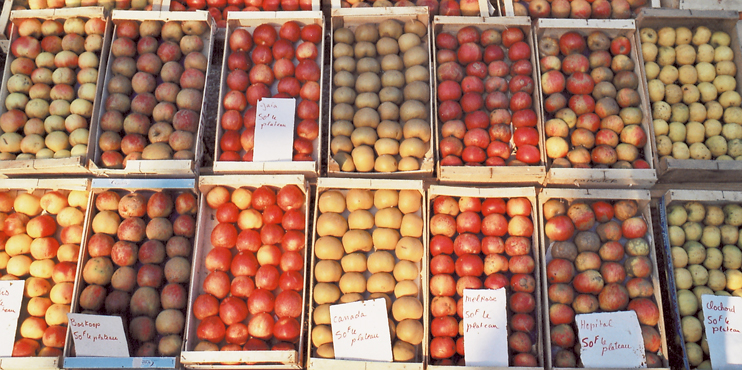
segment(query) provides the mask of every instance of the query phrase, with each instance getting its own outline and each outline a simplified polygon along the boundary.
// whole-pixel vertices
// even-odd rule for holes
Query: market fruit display
[[[175,0],[170,2],[170,11],[178,11],[207,10],[214,19],[219,28],[225,28],[229,12],[238,11],[309,11],[313,10],[311,0],[258,0],[238,1],[232,0],[228,1],[224,0]]]
[[[179,356],[182,344],[188,298],[187,287],[191,277],[191,263],[198,203],[194,192],[169,190],[155,191],[140,190],[132,191],[115,189],[98,191],[94,197],[89,237],[83,254],[85,262],[81,270],[80,291],[77,301],[77,313],[121,316],[129,344],[130,356],[135,357],[166,356]]]
[[[101,111],[98,140],[99,151],[98,166],[110,169],[120,169],[125,167],[128,160],[161,160],[174,159],[195,160],[201,120],[202,99],[208,71],[211,42],[210,25],[205,21],[113,20],[116,25],[108,62],[108,76]]]
[[[0,192],[0,250],[0,280],[25,280],[25,290],[12,357],[46,356],[60,356],[65,344],[67,325],[67,317],[74,292],[75,277],[88,197],[87,191],[72,190],[36,191],[32,192],[8,190]]]
[[[16,27],[18,32],[11,42],[8,60],[11,74],[3,87],[7,92],[0,118],[0,128],[3,132],[0,138],[0,160],[61,158],[87,155],[90,122],[96,100],[98,76],[106,24],[105,18],[71,17],[66,19],[49,19],[42,21],[32,18],[18,20]]]
[[[428,12],[433,15],[454,16],[481,16],[480,4],[478,0],[410,0],[400,0],[396,1],[384,0],[367,1],[361,0],[341,0],[340,3],[342,8],[353,7],[351,8],[368,7],[401,7],[424,6],[428,7]]]
[[[351,189],[328,189],[320,191],[317,200],[317,212],[315,224],[314,258],[312,289],[312,302],[311,357],[334,358],[330,305],[379,298],[385,299],[388,312],[393,358],[394,362],[422,362],[421,346],[424,339],[422,278],[424,249],[422,240],[424,228],[422,190]]]
[[[330,166],[335,166],[340,172],[375,173],[389,173],[420,170],[423,161],[431,156],[431,103],[429,37],[427,24],[414,19],[403,22],[395,19],[387,19],[377,23],[363,23],[352,28],[340,27],[333,31],[333,39],[331,115]]]
[[[667,228],[669,239],[669,255],[673,270],[681,332],[681,336],[685,344],[685,353],[689,365],[693,368],[711,368],[708,344],[703,326],[708,323],[704,316],[702,306],[702,296],[707,294],[721,296],[742,296],[742,251],[742,242],[739,238],[739,228],[742,223],[742,208],[739,204],[730,202],[708,202],[689,201],[670,203],[666,209]]]
[[[686,27],[641,28],[640,33],[642,54],[644,59],[649,99],[652,104],[653,124],[658,155],[663,158],[709,160],[742,160],[742,98],[739,93],[736,78],[738,68],[734,60],[735,51],[730,46],[730,35],[722,31],[713,31],[703,25],[692,30]]]
[[[547,285],[549,333],[552,367],[576,367],[580,363],[575,315],[597,312],[635,311],[641,328],[646,352],[647,367],[663,367],[667,360],[662,353],[663,334],[660,329],[661,307],[657,302],[660,292],[655,290],[660,285],[653,283],[657,280],[653,241],[644,206],[631,199],[576,199],[568,201],[556,197],[543,202],[543,211],[546,254],[544,269]]]
[[[230,27],[228,42],[229,49],[225,52],[223,74],[219,126],[217,136],[216,161],[237,161],[252,162],[255,143],[255,131],[257,104],[261,98],[296,98],[296,105],[293,146],[293,161],[315,161],[318,155],[319,135],[321,76],[323,28],[320,22],[288,21],[278,26],[266,23],[251,27]]]
[[[502,31],[492,28],[481,31],[473,26],[465,26],[455,32],[442,32],[435,34],[438,113],[440,140],[438,147],[441,166],[474,166],[537,165],[542,164],[540,147],[541,135],[538,129],[537,98],[534,94],[535,86],[530,32],[525,32],[519,27],[506,28]]]
[[[510,366],[540,367],[537,351],[541,327],[536,307],[540,300],[536,286],[540,287],[535,270],[537,245],[534,228],[535,209],[529,199],[524,197],[496,198],[457,197],[445,195],[439,195],[431,199],[430,238],[430,331],[431,335],[429,352],[434,364],[443,365],[464,365],[464,289],[506,289],[508,298],[508,345]]]
[[[544,101],[545,118],[544,129],[546,135],[545,150],[553,168],[601,168],[644,169],[650,168],[651,154],[647,145],[648,135],[643,124],[642,97],[638,90],[639,82],[638,68],[635,63],[637,57],[632,50],[632,35],[611,37],[603,31],[582,32],[568,31],[556,37],[539,37],[539,44],[541,83]]]
[[[306,197],[303,189],[293,184],[281,186],[239,187],[216,186],[205,193],[205,216],[216,220],[203,229],[205,236],[198,255],[204,256],[197,267],[196,293],[191,310],[196,337],[191,339],[190,351],[237,351],[300,350],[298,342],[303,332],[303,299],[306,232]]]
[[[514,14],[517,16],[529,16],[532,18],[550,18],[595,19],[631,19],[640,8],[650,5],[651,0],[514,0],[513,5]]]

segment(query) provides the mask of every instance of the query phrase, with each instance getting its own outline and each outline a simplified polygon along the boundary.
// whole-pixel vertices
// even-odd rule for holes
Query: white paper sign
[[[94,315],[67,313],[68,322],[75,345],[76,355],[80,357],[130,357],[127,340],[121,317],[117,316]]]
[[[584,367],[623,368],[646,368],[646,357],[641,328],[636,313],[632,311],[583,314],[576,315],[575,320],[577,325],[580,344],[580,356]]]
[[[709,348],[709,352],[712,368],[716,370],[739,369],[742,364],[742,298],[710,295],[703,295],[702,300],[705,332]]]
[[[296,100],[284,98],[264,98],[257,102],[256,113],[256,118],[254,139],[253,162],[285,161],[291,161],[293,157],[294,123]]]
[[[334,352],[337,359],[389,362],[393,361],[386,303],[383,297],[378,299],[354,302],[330,306],[331,324]]]
[[[496,290],[486,289],[465,289],[463,306],[464,314],[463,322],[464,328],[464,338],[465,362],[466,366],[508,366],[508,344],[506,294],[504,287]],[[506,349],[493,351],[493,347]]]
[[[21,306],[24,293],[24,287],[25,281],[21,280],[13,281],[0,281],[0,357],[10,357],[12,353]]]

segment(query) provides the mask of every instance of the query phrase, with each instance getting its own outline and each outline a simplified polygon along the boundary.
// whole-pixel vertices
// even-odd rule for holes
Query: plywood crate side
[[[224,56],[221,68],[221,75],[215,141],[213,157],[213,173],[227,174],[232,173],[260,173],[264,174],[279,173],[300,173],[311,178],[319,175],[323,134],[324,126],[320,123],[325,108],[321,101],[325,88],[322,82],[324,74],[324,49],[325,37],[324,18],[322,12],[316,11],[309,11],[293,12],[280,11],[276,12],[232,12],[228,15],[224,48]],[[312,161],[255,162],[231,161],[218,161],[222,151],[219,144],[224,131],[219,123],[225,110],[223,104],[224,97],[230,90],[225,81],[229,73],[228,64],[228,54],[230,50],[228,44],[229,35],[236,29],[241,28],[247,29],[251,33],[257,26],[268,23],[278,30],[283,24],[290,21],[297,22],[301,25],[317,24],[322,26],[323,36],[317,48],[319,52],[316,62],[320,68],[320,94],[318,123],[319,127],[319,136],[313,140]],[[277,80],[270,88],[273,96],[278,93]],[[295,123],[300,121],[296,116]]]
[[[550,256],[548,252],[552,242],[546,237],[544,229],[545,223],[543,212],[543,206],[549,199],[560,199],[566,201],[568,206],[577,201],[589,201],[636,200],[638,207],[638,214],[643,217],[647,225],[647,231],[645,235],[650,249],[648,256],[652,263],[651,281],[653,286],[653,297],[659,311],[659,319],[656,326],[661,338],[661,344],[659,353],[664,369],[669,369],[669,354],[667,339],[666,321],[663,310],[662,289],[660,279],[664,269],[659,269],[658,260],[659,253],[656,249],[656,241],[652,224],[651,197],[648,190],[586,189],[549,189],[543,188],[538,195],[539,211],[539,217],[541,222],[540,235],[543,245],[541,258],[543,258],[540,268],[544,277],[541,281],[542,287],[542,299],[545,305],[549,303],[548,292],[548,283],[546,277],[546,267]],[[551,333],[551,327],[548,310],[544,310],[544,324],[545,352],[547,360],[545,365],[547,369],[574,369],[572,368],[557,368],[552,365],[552,347],[550,339]]]
[[[92,158],[97,137],[95,130],[89,129],[88,142],[85,155],[76,157],[0,161],[0,176],[51,175],[61,174],[80,175],[89,175],[88,160]],[[108,12],[102,7],[85,7],[72,10],[66,9],[17,10],[11,12],[10,18],[12,34],[9,43],[19,37],[18,31],[15,25],[20,23],[23,19],[32,18],[43,20],[62,20],[75,17],[88,18],[103,18],[106,24],[103,36],[103,42],[99,57],[99,70],[107,64],[107,55],[106,50],[110,49],[110,42],[113,26],[108,19]],[[91,117],[87,118],[89,128],[98,119],[102,87],[103,76],[99,73],[97,77],[96,98],[92,103]],[[8,79],[13,76],[9,67],[16,58],[11,54],[7,54],[3,78],[3,85],[0,91],[0,99],[4,101],[8,97],[9,93],[7,86]],[[8,109],[2,108],[0,112],[4,112]]]
[[[198,172],[203,150],[202,138],[206,123],[206,91],[212,82],[209,78],[212,54],[216,37],[216,25],[209,13],[205,11],[183,12],[127,11],[114,10],[111,18],[116,28],[120,22],[128,20],[142,21],[146,20],[161,21],[186,21],[193,20],[206,22],[208,26],[207,30],[201,37],[204,42],[204,47],[201,52],[207,57],[207,69],[204,73],[205,79],[199,116],[199,122],[197,130],[194,134],[194,145],[193,149],[194,159],[140,160],[126,160],[126,166],[122,169],[105,168],[101,162],[102,150],[96,141],[95,146],[95,152],[89,164],[91,171],[97,176],[107,176],[114,177],[156,175],[173,177],[180,176],[195,176]],[[91,131],[96,132],[96,137],[101,135],[102,130],[99,124],[100,118],[105,113],[103,103],[109,97],[108,84],[114,75],[112,71],[113,55],[111,50],[109,50],[104,79],[98,84],[101,89],[99,115],[98,119]],[[117,38],[114,34],[111,43]]]
[[[0,357],[0,365],[2,369],[11,370],[56,370],[62,368],[62,363],[61,356],[56,357]]]
[[[604,169],[594,168],[587,169],[565,168],[555,168],[549,164],[545,183],[551,186],[620,187],[632,187],[649,188],[657,182],[657,175],[655,167],[652,134],[653,136],[652,117],[647,115],[650,104],[647,95],[643,93],[643,85],[640,81],[639,90],[640,104],[639,108],[642,113],[642,121],[641,125],[647,137],[647,142],[642,149],[644,153],[641,158],[647,162],[649,169],[618,169],[608,168]],[[605,33],[610,37],[624,36],[628,38],[631,44],[631,54],[635,61],[634,72],[641,82],[643,74],[640,61],[641,56],[640,49],[635,40],[634,35],[637,31],[635,20],[607,20],[593,19],[583,20],[569,19],[565,20],[553,19],[540,19],[535,22],[535,35],[537,42],[543,37],[552,37],[557,38],[564,33],[574,30],[586,37],[592,31],[599,30]],[[540,62],[537,63],[538,74],[541,75],[541,69]]]
[[[710,10],[664,9],[645,9],[636,18],[637,30],[644,28],[651,28],[658,30],[663,27],[685,27],[692,28],[703,25],[714,31],[724,31],[730,34],[731,40],[730,46],[734,51],[734,61],[736,65],[742,65],[742,56],[740,52],[740,29],[737,25],[739,18],[738,13],[733,11]],[[654,143],[655,149],[654,154],[654,163],[658,173],[659,183],[714,182],[735,182],[742,181],[742,164],[731,161],[684,159],[676,159],[670,156],[660,156]],[[634,37],[637,46],[641,51],[641,39],[638,33]],[[742,81],[742,72],[738,69],[735,76],[737,81]],[[639,79],[647,90],[646,72],[643,78]],[[644,60],[640,53],[640,64],[644,72]],[[736,91],[742,93],[742,87],[738,83]],[[648,109],[651,118],[652,109]]]
[[[525,166],[442,166],[439,146],[442,139],[440,131],[443,124],[439,119],[436,108],[434,125],[435,131],[435,147],[436,167],[439,181],[443,183],[485,183],[542,184],[546,176],[546,166],[547,162],[543,131],[543,117],[542,106],[543,100],[537,86],[540,79],[536,68],[534,67],[531,77],[534,83],[534,90],[532,94],[532,107],[537,117],[537,129],[539,133],[539,152],[540,164]],[[511,27],[520,28],[526,36],[525,40],[531,47],[531,53],[530,62],[535,67],[537,63],[537,45],[534,38],[530,18],[526,17],[505,17],[470,20],[465,18],[457,17],[435,16],[433,24],[433,30],[436,35],[443,32],[452,34],[465,27],[470,26],[476,27],[480,32],[489,29],[495,29],[501,31]],[[433,73],[435,80],[433,89],[437,92],[437,70],[438,64],[435,60]],[[516,150],[512,137],[510,141],[512,159]],[[437,55],[437,48],[433,44],[433,56]],[[438,107],[436,92],[434,98]]]
[[[14,0],[4,0],[2,7],[2,12],[0,12],[0,40],[6,41],[10,38],[10,34],[8,28],[11,10],[12,11]],[[6,55],[8,50],[5,50]]]
[[[194,258],[189,289],[189,309],[186,319],[186,335],[179,361],[187,369],[300,369],[303,362],[303,342],[306,338],[306,303],[302,308],[302,313],[298,320],[301,326],[297,350],[266,351],[233,351],[226,353],[222,351],[196,351],[194,347],[198,344],[197,329],[199,321],[192,312],[193,303],[198,296],[203,293],[202,288],[203,281],[209,273],[203,265],[206,256],[213,247],[209,241],[209,235],[218,222],[215,218],[216,210],[209,207],[206,201],[206,196],[210,190],[218,186],[226,187],[230,190],[245,187],[256,188],[263,186],[278,188],[288,185],[296,185],[305,193],[305,202],[303,207],[305,228],[305,244],[309,217],[311,195],[309,186],[303,175],[256,175],[247,177],[236,175],[223,175],[221,176],[204,176],[199,178],[199,190],[200,194]],[[303,247],[304,259],[303,286],[306,286],[308,270],[307,264],[309,249]],[[308,296],[305,288],[300,294],[305,302]]]
[[[388,19],[395,19],[403,22],[409,20],[417,20],[427,25],[427,35],[421,40],[428,51],[428,67],[433,66],[433,61],[430,49],[432,42],[432,31],[427,7],[378,7],[374,8],[351,9],[345,8],[331,9],[330,51],[334,45],[334,30],[344,27],[353,30],[360,25],[370,23],[377,24]],[[428,81],[430,88],[430,97],[428,111],[431,135],[427,151],[421,160],[419,169],[414,171],[400,171],[385,173],[372,171],[368,172],[359,172],[355,170],[349,172],[341,171],[339,163],[334,159],[331,149],[333,116],[332,118],[333,102],[334,56],[330,56],[329,68],[330,74],[329,78],[330,82],[328,120],[326,137],[327,165],[327,176],[336,177],[415,178],[425,178],[432,177],[435,165],[434,144],[434,131],[433,123],[435,118],[433,76]]]
[[[678,5],[679,9],[686,9],[709,10],[729,10],[733,11],[738,12],[742,11],[742,1],[738,0],[718,0],[714,1],[694,0],[680,0]]]
[[[431,185],[428,190],[427,204],[429,212],[428,224],[433,214],[433,201],[440,196],[489,198],[527,198],[531,204],[531,217],[534,227],[534,232],[531,238],[531,254],[534,260],[534,267],[533,275],[537,285],[533,294],[537,305],[533,313],[536,324],[536,339],[533,343],[532,347],[538,362],[539,367],[517,367],[532,370],[543,369],[545,365],[544,350],[544,331],[542,318],[546,310],[542,298],[540,281],[542,280],[540,267],[541,247],[537,230],[541,229],[538,213],[538,201],[535,187],[498,188],[481,188]],[[433,359],[428,355],[426,368],[433,370],[448,370],[463,369],[463,366],[447,365],[433,365]],[[429,266],[431,258],[429,245],[431,236],[429,231],[425,236],[427,248],[425,257]],[[466,369],[482,370],[487,369],[506,369],[513,368],[513,366],[497,367],[476,367],[466,366]],[[428,305],[431,301],[430,291],[428,288],[426,292]]]
[[[422,181],[402,180],[349,179],[319,178],[316,188],[316,193],[313,212],[312,249],[308,302],[309,312],[307,316],[309,339],[306,346],[307,354],[306,369],[319,370],[328,369],[379,370],[387,369],[396,370],[423,370],[427,356],[427,342],[429,327],[423,323],[423,340],[413,362],[377,362],[331,359],[315,357],[311,335],[314,324],[313,314],[315,306],[314,295],[315,267],[317,259],[314,250],[314,244],[318,238],[317,223],[320,214],[319,207],[319,200],[322,193],[329,190],[335,190],[344,193],[352,189],[362,189],[379,190],[383,189],[396,190],[414,190],[419,192],[421,196],[421,205],[418,212],[423,221],[422,235],[419,239],[426,250],[425,236],[428,232],[428,223],[424,221],[428,214],[425,193]],[[420,261],[419,272],[419,289],[418,296],[423,306],[423,312],[421,320],[428,316],[428,306],[426,290],[428,286],[428,270],[427,265],[424,261]],[[342,215],[347,219],[347,208]],[[393,320],[390,314],[389,319]]]

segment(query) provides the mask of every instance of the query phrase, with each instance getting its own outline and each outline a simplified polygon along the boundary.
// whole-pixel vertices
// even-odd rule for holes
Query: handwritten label
[[[378,299],[334,305],[330,306],[331,324],[335,357],[339,359],[391,362],[392,356],[391,341],[385,299]]]
[[[646,368],[646,358],[644,344],[638,319],[635,311],[623,311],[619,312],[584,314],[576,315],[575,320],[577,325],[580,343],[580,356],[585,367],[623,368]]]
[[[702,307],[704,318],[704,326],[709,348],[709,354],[713,370],[739,369],[742,364],[742,329],[742,297],[734,297],[707,295],[702,295]]]
[[[0,357],[7,357],[11,356],[19,317],[24,293],[24,287],[25,281],[20,280],[12,281],[0,281]]]
[[[253,162],[288,161],[292,160],[294,136],[294,120],[296,103],[295,99],[277,98],[264,98],[257,102],[254,141]]]
[[[508,351],[493,351],[492,348],[508,348],[506,293],[504,287],[496,290],[486,289],[464,289],[463,305],[464,315],[463,321],[464,331],[465,366],[508,366]]]
[[[117,316],[94,315],[67,313],[68,322],[75,345],[76,355],[80,357],[129,357],[129,351],[126,337],[123,326],[122,319]]]

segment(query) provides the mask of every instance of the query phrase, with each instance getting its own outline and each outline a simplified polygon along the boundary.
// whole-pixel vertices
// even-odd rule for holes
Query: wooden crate
[[[502,11],[502,16],[514,16],[515,14],[513,4],[515,2],[522,1],[526,0],[499,0],[500,6],[503,10]],[[666,6],[663,3],[661,6],[660,2],[661,0],[648,0],[646,6],[647,7],[657,8]],[[702,1],[704,0],[699,0]]]
[[[436,16],[433,23],[433,30],[436,35],[443,32],[454,33],[463,27],[474,26],[481,32],[487,29],[494,29],[501,31],[511,27],[519,27],[526,36],[525,40],[531,47],[532,52],[530,60],[535,69],[531,76],[534,82],[533,103],[532,109],[537,113],[537,129],[540,135],[539,143],[540,165],[524,166],[442,166],[439,145],[442,138],[440,132],[442,125],[437,114],[435,118],[435,142],[436,166],[439,181],[443,183],[503,183],[529,185],[543,183],[546,175],[546,157],[543,130],[543,111],[541,94],[537,87],[540,77],[535,67],[537,63],[537,50],[536,43],[533,37],[530,18],[522,17],[481,18],[474,20],[458,17],[448,17]],[[434,44],[432,53],[437,56],[437,51]],[[435,62],[434,75],[439,64]],[[511,137],[510,146],[515,147]],[[510,155],[514,159],[514,152]],[[436,92],[438,83],[436,80]]]
[[[417,20],[429,26],[427,34],[422,40],[422,47],[429,49],[432,44],[431,28],[429,22],[429,16],[427,7],[378,7],[376,8],[350,9],[331,9],[332,14],[330,35],[331,51],[334,44],[334,30],[344,27],[353,30],[360,25],[369,23],[378,24],[387,19],[393,19],[401,21]],[[333,122],[332,115],[334,86],[333,81],[334,71],[333,66],[335,58],[330,56],[330,78],[329,104],[330,108],[326,140],[327,164],[327,176],[332,177],[400,178],[413,178],[418,179],[432,177],[434,168],[433,122],[435,113],[433,107],[435,99],[432,74],[429,81],[430,91],[429,116],[431,132],[431,137],[428,150],[421,161],[419,170],[413,171],[400,171],[389,173],[383,173],[372,171],[364,173],[355,171],[351,172],[342,172],[338,163],[333,157],[330,147],[332,139],[331,127]],[[429,66],[433,65],[433,57],[429,55]]]
[[[190,192],[196,195],[195,179],[131,179],[97,178],[92,180],[90,194],[86,216],[86,227],[83,234],[83,242],[80,251],[75,287],[71,309],[72,313],[82,313],[79,298],[86,284],[83,280],[82,273],[85,265],[91,257],[88,252],[88,241],[93,234],[92,222],[98,211],[95,207],[95,199],[102,191],[114,191],[122,197],[127,194],[136,192],[144,194],[147,199],[155,192],[165,190],[169,191]],[[71,330],[68,329],[64,352],[64,363],[62,367],[66,369],[110,369],[155,368],[166,369],[175,368],[179,366],[177,357],[171,356],[136,357],[80,357],[76,356]],[[130,334],[126,329],[128,325],[125,317],[125,330],[128,338]],[[194,260],[190,258],[192,266]],[[174,208],[172,214],[176,214]],[[195,238],[191,238],[194,243]]]
[[[116,11],[112,13],[111,19],[117,28],[119,23],[128,20],[140,21],[151,20],[164,22],[169,21],[182,21],[195,20],[207,22],[208,29],[202,37],[204,45],[202,52],[207,57],[208,65],[205,74],[205,86],[202,93],[203,98],[199,115],[199,126],[198,131],[194,133],[194,159],[144,160],[127,160],[123,169],[113,169],[104,167],[101,162],[102,151],[96,141],[94,155],[89,163],[90,169],[96,176],[118,177],[145,176],[152,175],[178,177],[194,176],[198,173],[199,165],[202,156],[203,148],[201,137],[203,137],[206,117],[206,91],[213,82],[209,78],[209,72],[216,29],[213,19],[207,11],[184,12],[127,11],[126,11]],[[102,134],[99,122],[105,111],[104,105],[109,95],[107,86],[114,75],[112,71],[112,63],[115,58],[109,51],[109,62],[106,66],[105,80],[100,98],[101,104],[98,118],[94,127],[91,126],[91,131],[96,131],[96,138]],[[114,27],[114,33],[112,42],[116,39]]]
[[[686,342],[680,325],[681,317],[678,302],[674,263],[673,262],[669,235],[667,209],[671,206],[693,201],[708,206],[714,205],[721,206],[731,203],[742,203],[742,192],[736,191],[692,190],[677,190],[673,189],[667,191],[659,200],[658,210],[661,230],[654,230],[662,244],[658,255],[662,257],[663,270],[664,274],[660,274],[662,285],[667,287],[666,292],[669,316],[666,320],[668,326],[667,330],[670,337],[670,352],[675,360],[679,362],[678,367],[691,368],[686,353]],[[709,356],[704,354],[704,359],[709,361]],[[699,303],[699,311],[701,306]]]
[[[0,180],[0,190],[4,192],[8,191],[12,193],[16,196],[20,194],[29,192],[37,196],[42,196],[47,193],[53,191],[59,191],[66,195],[71,191],[78,191],[87,192],[90,185],[90,180],[86,179],[63,179],[4,179]],[[49,370],[62,368],[62,355],[51,357],[0,357],[0,363],[3,369],[16,370],[32,369],[33,370]],[[22,321],[28,316],[26,305],[29,299],[25,299],[21,306],[21,313],[18,324],[19,329]],[[58,241],[60,237],[59,229],[54,236]],[[86,198],[86,206],[89,195]],[[48,214],[46,211],[41,214]]]
[[[652,272],[651,277],[654,293],[654,300],[659,310],[659,320],[656,327],[661,337],[661,346],[658,354],[663,362],[663,368],[669,369],[668,357],[669,358],[662,298],[661,293],[663,288],[660,284],[660,277],[662,270],[658,270],[657,255],[652,224],[652,217],[650,207],[650,193],[646,190],[622,190],[604,189],[600,190],[584,189],[545,189],[540,190],[538,197],[541,227],[539,231],[543,246],[541,250],[543,262],[540,267],[542,271],[542,302],[544,302],[544,329],[546,364],[546,369],[558,369],[551,364],[556,348],[552,348],[550,339],[551,335],[551,327],[549,319],[549,311],[546,306],[549,302],[548,295],[548,285],[546,277],[546,266],[552,258],[550,248],[553,241],[546,237],[544,230],[546,223],[543,213],[543,206],[549,199],[561,199],[567,202],[567,207],[576,201],[589,202],[601,200],[605,201],[620,200],[635,200],[639,206],[637,215],[643,217],[647,225],[647,231],[645,237],[648,241],[650,250],[648,256],[652,262]],[[575,332],[576,337],[579,332]]]
[[[0,161],[0,176],[45,175],[86,175],[90,173],[88,167],[88,159],[92,158],[97,137],[95,131],[90,129],[86,154],[82,156],[62,158],[15,160]],[[29,10],[13,11],[9,20],[15,25],[28,18],[36,18],[43,21],[48,19],[62,21],[69,18],[78,17],[86,19],[99,18],[106,20],[106,28],[103,38],[103,43],[99,58],[99,68],[106,65],[108,55],[105,51],[110,49],[110,36],[114,27],[108,18],[107,12],[101,7],[93,8]],[[0,92],[0,100],[4,101],[9,94],[7,87],[8,80],[12,75],[10,68],[12,62],[16,59],[12,54],[7,54],[3,77],[2,88]],[[93,104],[92,116],[87,120],[90,128],[98,119],[99,109],[103,99],[97,97]],[[97,96],[99,97],[103,88],[103,74],[99,73],[97,79]],[[11,43],[19,37],[16,27],[12,27]],[[4,106],[0,109],[0,113],[4,113],[8,110]]]
[[[531,238],[532,248],[532,255],[536,267],[532,273],[537,283],[534,294],[536,302],[536,308],[533,313],[536,324],[536,340],[533,341],[533,350],[538,361],[538,367],[517,367],[521,369],[542,369],[544,365],[543,324],[541,320],[544,309],[541,299],[540,273],[541,273],[539,260],[541,256],[539,240],[536,231],[541,229],[538,214],[536,191],[534,187],[510,188],[482,188],[443,186],[431,185],[428,190],[427,206],[430,211],[430,218],[433,214],[433,202],[439,196],[468,197],[474,197],[482,199],[493,198],[527,198],[531,203],[531,217],[534,227],[534,233]],[[458,366],[433,365],[433,360],[429,355],[426,359],[426,368],[432,370],[453,370],[463,368]],[[475,369],[479,370],[492,369],[508,369],[514,367],[477,367],[467,366],[466,369]],[[430,292],[426,289],[426,302],[431,303]],[[426,261],[430,262],[430,247],[426,251]],[[428,233],[425,245],[430,245],[430,237]],[[428,326],[433,317],[428,318]]]
[[[230,90],[226,83],[229,72],[227,61],[230,51],[228,43],[229,37],[234,30],[241,28],[248,30],[251,34],[258,25],[269,24],[278,30],[285,22],[293,21],[302,26],[313,24],[322,25],[324,33],[324,19],[321,11],[303,12],[235,12],[229,13],[226,32],[224,48],[225,53],[222,64],[220,89],[217,118],[214,152],[213,172],[221,174],[254,173],[259,174],[294,173],[300,173],[309,177],[316,177],[319,173],[323,130],[321,120],[324,105],[321,100],[318,102],[320,111],[318,122],[320,128],[318,137],[313,140],[313,146],[312,161],[257,162],[231,161],[222,161],[218,160],[222,152],[219,144],[224,131],[220,124],[221,118],[225,111],[222,103],[225,96]],[[320,77],[320,97],[323,96],[324,56],[324,36],[317,47],[319,53],[316,61],[321,70]],[[277,93],[278,79],[270,88],[273,95]],[[295,58],[294,63],[299,63]]]
[[[187,369],[301,369],[303,362],[303,343],[306,338],[305,331],[306,307],[303,308],[301,317],[297,318],[302,325],[297,350],[233,351],[196,351],[195,348],[199,341],[197,337],[197,329],[199,321],[192,312],[193,302],[203,292],[202,285],[209,272],[203,265],[206,255],[214,248],[209,241],[209,236],[218,222],[215,217],[216,211],[206,204],[206,194],[216,186],[225,186],[231,190],[243,187],[254,189],[266,185],[276,188],[292,184],[297,186],[304,191],[306,200],[303,210],[305,214],[305,225],[309,226],[310,194],[308,184],[302,175],[257,175],[253,176],[223,175],[221,176],[204,176],[199,178],[200,201],[196,237],[197,242],[194,253],[194,261],[191,280],[188,305],[189,309],[186,326],[186,336],[180,358],[180,363]],[[306,286],[308,248],[304,248],[304,286]],[[302,293],[302,297],[307,300],[306,288]],[[231,366],[224,363],[237,363]],[[303,231],[307,234],[307,228]]]
[[[734,61],[737,66],[742,65],[740,34],[741,30],[737,27],[738,13],[734,11],[711,11],[668,9],[646,9],[639,14],[636,20],[638,30],[647,27],[657,29],[664,27],[678,27],[682,26],[691,28],[702,25],[707,27],[714,31],[723,31],[728,32],[731,38],[730,46],[734,51]],[[675,159],[671,157],[660,157],[658,152],[654,149],[654,163],[658,173],[659,183],[707,182],[712,183],[742,181],[742,162],[738,161],[681,159]],[[634,42],[641,49],[640,37],[637,31]],[[737,81],[742,81],[742,71],[738,70],[736,76]],[[640,52],[640,66],[644,70],[644,62]],[[742,93],[742,87],[738,82],[737,91]],[[646,82],[643,87],[648,95]],[[655,140],[651,143],[656,147]]]
[[[336,369],[361,370],[422,370],[424,366],[424,361],[427,356],[427,340],[429,327],[424,323],[423,341],[413,362],[373,362],[320,358],[316,354],[311,338],[312,329],[314,325],[313,314],[315,306],[313,298],[308,298],[309,313],[307,317],[308,323],[308,334],[307,347],[308,357],[306,369],[313,370]],[[337,190],[345,195],[349,189],[363,189],[378,190],[382,189],[401,190],[411,190],[420,192],[421,198],[421,206],[416,214],[425,221],[427,214],[427,208],[423,181],[404,180],[358,179],[340,179],[318,178],[313,217],[312,251],[314,248],[314,242],[318,239],[317,228],[317,220],[319,216],[319,198],[322,193],[329,190]],[[428,279],[427,264],[421,261],[418,266],[420,273],[418,284],[419,290],[418,298],[423,304],[423,318],[428,317],[428,303],[425,299],[425,292],[428,286]],[[309,282],[310,289],[308,297],[314,297],[316,256],[313,252],[311,260],[311,278]],[[421,240],[425,250],[424,237],[427,233],[427,222],[424,223]],[[342,215],[347,219],[349,213],[347,208]],[[369,274],[367,270],[365,276],[368,278]],[[368,292],[363,296],[368,298]],[[372,207],[372,214],[376,207]]]
[[[649,99],[646,93],[646,81],[642,78],[643,74],[640,49],[633,36],[637,33],[635,22],[631,20],[568,20],[540,19],[536,22],[535,31],[535,37],[537,42],[543,37],[552,37],[556,38],[569,31],[576,31],[585,36],[596,29],[606,33],[609,37],[626,36],[631,41],[631,56],[636,63],[634,71],[639,78],[640,106],[643,116],[641,125],[647,135],[647,144],[640,150],[644,150],[642,158],[649,164],[650,169],[616,169],[612,168],[604,169],[554,168],[550,166],[546,178],[546,182],[549,186],[602,187],[632,187],[649,188],[658,180],[653,161],[654,130],[651,124],[652,120]],[[541,74],[541,66],[538,62],[539,77]]]

